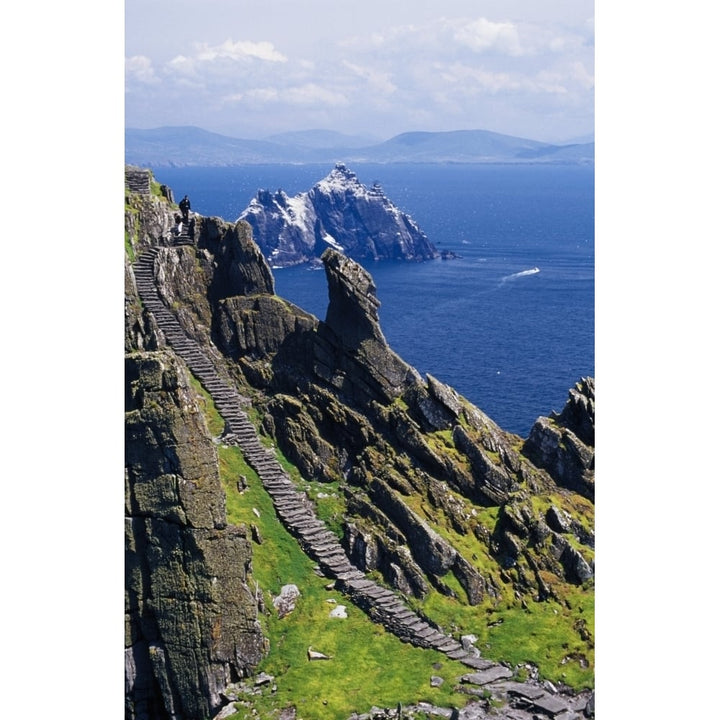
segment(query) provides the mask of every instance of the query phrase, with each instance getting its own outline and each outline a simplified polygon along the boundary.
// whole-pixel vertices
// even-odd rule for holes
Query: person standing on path
[[[179,208],[181,211],[184,224],[188,224],[189,220],[189,212],[191,208],[190,202],[188,197],[186,194],[179,204]]]

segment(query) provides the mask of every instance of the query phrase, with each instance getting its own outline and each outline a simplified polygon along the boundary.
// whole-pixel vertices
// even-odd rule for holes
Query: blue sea
[[[411,216],[439,250],[451,250],[461,258],[417,263],[382,262],[365,265],[376,283],[382,331],[393,349],[421,373],[429,373],[456,389],[505,429],[526,437],[536,417],[563,409],[569,389],[583,376],[594,376],[594,168],[590,166],[348,164],[365,186],[378,181],[391,201]],[[306,191],[330,172],[332,165],[262,165],[236,168],[159,168],[153,171],[157,180],[172,187],[176,199],[188,193],[195,212],[235,221],[259,189],[284,190],[291,195]],[[302,268],[274,269],[277,293],[324,320],[328,298],[324,271]]]

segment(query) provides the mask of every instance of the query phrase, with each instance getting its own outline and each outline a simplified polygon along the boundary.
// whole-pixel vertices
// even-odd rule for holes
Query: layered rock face
[[[188,380],[171,352],[136,353],[126,357],[126,627],[125,650],[126,678],[126,718],[153,720],[164,718],[190,719],[210,717],[221,704],[220,694],[229,683],[249,673],[263,657],[264,642],[257,616],[256,600],[246,581],[252,558],[249,534],[245,528],[228,526],[225,517],[225,499],[218,472],[216,451]]]
[[[499,592],[500,586],[512,576],[519,591],[546,598],[554,592],[541,578],[541,571],[553,572],[562,582],[579,583],[591,578],[593,537],[583,523],[547,525],[547,508],[531,501],[532,495],[555,492],[557,483],[522,454],[520,439],[504,431],[450,388],[429,375],[425,380],[389,348],[380,328],[375,287],[370,275],[359,264],[330,248],[322,256],[328,280],[329,304],[325,321],[301,325],[283,324],[293,330],[263,347],[254,346],[255,359],[246,354],[242,361],[247,377],[259,378],[269,356],[272,369],[260,382],[267,399],[264,426],[304,476],[327,481],[343,478],[346,482],[347,507],[344,540],[348,553],[366,570],[379,570],[390,585],[422,598],[432,586],[448,594],[455,594],[444,578],[453,575],[468,602],[475,604]],[[459,536],[470,534],[486,547],[498,565],[481,569],[433,528],[447,522]],[[491,528],[473,517],[474,505],[508,508]],[[588,549],[587,559],[563,533],[569,533]],[[251,322],[262,325],[273,323],[270,318],[260,319],[255,311]],[[248,322],[237,304],[235,324]],[[417,514],[414,498],[423,500],[424,515]]]
[[[261,190],[239,217],[251,225],[255,241],[273,267],[285,267],[317,260],[328,246],[334,248],[358,260],[425,260],[438,257],[438,252],[412,219],[393,205],[377,184],[369,189],[360,183],[356,175],[343,164],[337,164],[330,174],[306,193],[301,193],[291,198],[280,189],[274,194],[267,190]]]
[[[595,390],[593,378],[584,378],[569,391],[569,396],[563,411],[548,418],[539,418],[533,426],[523,449],[526,455],[539,467],[546,469],[558,484],[580,493],[589,499],[594,501],[594,416]]]
[[[419,374],[391,350],[381,332],[377,310],[380,304],[376,296],[376,289],[371,277],[360,265],[334,250],[328,248],[322,256],[328,282],[330,300],[325,321],[319,326],[315,340],[314,374],[363,404],[372,400],[390,402],[400,395],[405,389],[420,382]]]
[[[166,196],[133,193],[126,196],[125,231],[135,257],[152,249],[157,255],[154,270],[159,291],[166,304],[177,309],[179,322],[191,337],[207,343],[218,319],[217,307],[228,298],[245,297],[257,295],[270,296],[274,293],[274,278],[258,247],[253,241],[250,227],[245,222],[227,223],[219,219],[194,215],[192,244],[174,246],[178,239],[177,211],[172,208],[168,200],[172,193],[166,190]],[[126,263],[125,282],[125,350],[154,349],[164,344],[164,340],[158,336],[151,317],[144,313],[138,299],[131,266]]]

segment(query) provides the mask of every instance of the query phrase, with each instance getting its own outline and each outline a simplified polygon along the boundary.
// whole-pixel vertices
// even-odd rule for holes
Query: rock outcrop
[[[220,694],[229,683],[249,674],[263,657],[265,646],[257,615],[257,602],[246,581],[253,556],[248,529],[226,525],[225,498],[218,474],[216,450],[185,374],[172,352],[154,352],[129,354],[126,363],[126,650],[126,718],[137,720],[163,718],[192,719],[210,717],[222,704]]]
[[[251,225],[254,238],[273,267],[285,267],[317,260],[327,247],[332,247],[356,259],[365,260],[425,260],[439,257],[438,252],[413,220],[394,205],[376,183],[370,190],[359,182],[356,175],[343,164],[338,163],[328,176],[316,184],[310,191],[290,197],[283,191],[261,190],[239,217]]]
[[[537,466],[546,469],[558,484],[582,494],[590,500],[594,500],[594,455],[595,387],[593,378],[584,378],[569,391],[569,396],[563,411],[548,418],[539,418],[535,423],[524,446],[523,451]]]
[[[392,402],[411,386],[420,383],[421,379],[417,372],[390,349],[380,329],[377,310],[380,304],[376,296],[376,289],[371,277],[360,265],[333,249],[327,249],[322,256],[327,276],[330,299],[325,322],[320,324],[315,342],[314,373],[346,396],[353,398],[363,405],[373,401],[384,403]]]

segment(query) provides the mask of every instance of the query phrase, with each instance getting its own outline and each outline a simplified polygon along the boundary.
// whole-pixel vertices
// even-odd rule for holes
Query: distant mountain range
[[[346,135],[332,131],[316,130],[286,133],[272,136],[266,140],[253,140],[229,137],[194,127],[163,127],[154,129],[125,129],[125,163],[145,167],[190,166],[213,167],[273,163],[324,163],[328,162],[367,163],[545,163],[588,164],[594,162],[594,142],[566,144],[551,144],[483,130],[465,130],[445,132],[410,132],[401,134],[383,142],[367,137]]]

